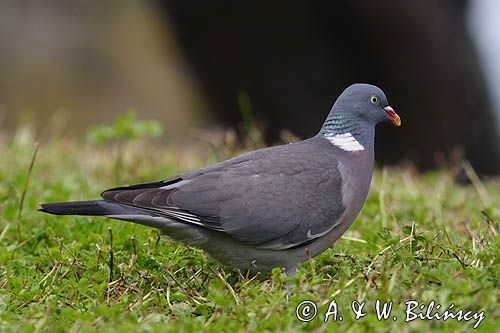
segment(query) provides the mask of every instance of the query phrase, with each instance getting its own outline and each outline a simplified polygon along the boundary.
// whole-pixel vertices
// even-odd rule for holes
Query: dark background
[[[334,100],[345,87],[354,82],[368,82],[381,87],[402,119],[402,128],[380,127],[377,132],[376,153],[378,163],[393,163],[406,158],[422,169],[433,168],[455,151],[462,151],[480,173],[500,174],[499,131],[495,94],[487,61],[476,40],[487,34],[477,27],[487,18],[483,11],[471,7],[468,1],[443,0],[437,1],[209,1],[178,0],[117,3],[51,1],[38,4],[34,1],[1,3],[0,11],[0,51],[7,56],[0,60],[0,71],[9,75],[0,77],[0,111],[7,115],[3,128],[16,127],[23,115],[29,114],[42,127],[56,112],[80,119],[76,128],[111,119],[132,106],[142,118],[157,118],[165,124],[168,136],[186,136],[187,128],[221,125],[238,128],[243,120],[236,96],[242,93],[249,97],[253,112],[269,144],[279,141],[281,130],[287,129],[302,138],[316,134]],[[13,18],[23,17],[23,24]]]

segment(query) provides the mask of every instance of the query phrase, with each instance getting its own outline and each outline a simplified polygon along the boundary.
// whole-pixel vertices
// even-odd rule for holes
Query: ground
[[[13,135],[0,137],[0,331],[84,332],[89,331],[165,332],[200,331],[307,331],[426,332],[431,331],[470,331],[479,320],[416,320],[405,322],[406,301],[415,300],[427,307],[432,300],[441,305],[440,314],[453,303],[453,314],[460,309],[485,314],[476,331],[499,332],[500,300],[498,222],[500,218],[500,181],[496,179],[479,179],[465,162],[465,179],[472,180],[461,184],[456,181],[457,164],[444,164],[441,170],[419,174],[408,164],[383,169],[377,168],[368,199],[358,218],[345,236],[323,254],[301,265],[297,275],[288,278],[278,268],[269,276],[248,277],[215,262],[196,249],[183,246],[159,235],[157,231],[143,226],[103,218],[50,216],[37,211],[39,203],[97,198],[102,190],[118,185],[157,180],[224,159],[240,152],[232,148],[220,147],[199,149],[143,140],[113,144],[93,144],[67,137],[43,137],[27,184],[27,179],[35,141],[32,131],[22,127]],[[316,303],[318,312],[314,319],[304,323],[297,318],[297,305],[306,300]],[[378,320],[375,309],[376,301],[393,302],[393,310],[387,320]],[[351,307],[364,302],[366,315],[355,321]],[[303,302],[298,314],[303,317],[311,316],[314,309]],[[328,307],[339,311],[324,322]]]

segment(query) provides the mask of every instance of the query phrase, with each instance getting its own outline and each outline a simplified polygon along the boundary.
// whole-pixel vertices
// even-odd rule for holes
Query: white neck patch
[[[362,145],[353,137],[351,133],[341,133],[343,134],[328,135],[324,137],[329,140],[332,144],[346,151],[361,151],[365,149],[363,145]]]

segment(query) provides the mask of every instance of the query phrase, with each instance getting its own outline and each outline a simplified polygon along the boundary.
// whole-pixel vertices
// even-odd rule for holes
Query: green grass
[[[119,184],[157,180],[234,155],[236,151],[222,147],[215,149],[164,146],[144,141],[101,146],[80,143],[70,138],[48,139],[40,147],[31,176],[21,216],[18,222],[20,202],[33,152],[34,140],[29,130],[21,129],[13,137],[0,139],[0,331],[142,332],[241,331],[340,331],[387,332],[470,331],[474,322],[416,320],[404,323],[405,300],[417,300],[427,305],[433,299],[445,308],[452,303],[458,308],[485,312],[485,317],[477,331],[498,332],[500,290],[498,257],[499,245],[498,229],[500,193],[498,180],[475,181],[475,186],[456,184],[452,169],[419,174],[410,167],[397,167],[377,170],[368,199],[359,217],[343,239],[321,255],[303,264],[295,276],[287,277],[277,269],[268,277],[247,278],[209,259],[199,250],[183,246],[159,235],[156,230],[134,224],[101,218],[48,216],[37,211],[38,203],[97,198],[102,190]],[[318,303],[319,315],[313,320],[304,324],[296,318],[295,307],[304,299]],[[395,302],[391,319],[378,321],[374,312],[376,299]],[[333,298],[344,321],[323,323],[323,316]],[[366,301],[366,316],[356,321],[350,308],[352,300]],[[110,283],[110,233],[112,229],[113,273]],[[17,234],[17,221],[20,228],[20,240]]]

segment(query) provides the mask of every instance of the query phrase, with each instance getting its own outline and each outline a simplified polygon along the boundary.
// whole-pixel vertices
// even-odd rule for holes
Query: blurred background
[[[460,0],[420,1],[405,0],[351,1],[197,1],[193,0],[145,1],[70,1],[1,0],[0,5],[0,132],[10,133],[23,123],[35,124],[38,133],[44,133],[56,121],[66,134],[83,135],[89,127],[112,120],[132,108],[140,119],[156,119],[164,125],[166,141],[189,137],[194,128],[214,129],[221,128],[241,130],[246,116],[241,104],[246,105],[268,144],[287,141],[290,134],[303,139],[316,134],[335,99],[345,87],[354,82],[368,82],[381,87],[402,119],[403,127],[380,126],[377,133],[376,148],[377,162],[381,164],[408,160],[423,170],[439,166],[453,155],[465,156],[481,174],[500,174],[500,19],[500,0]]]

